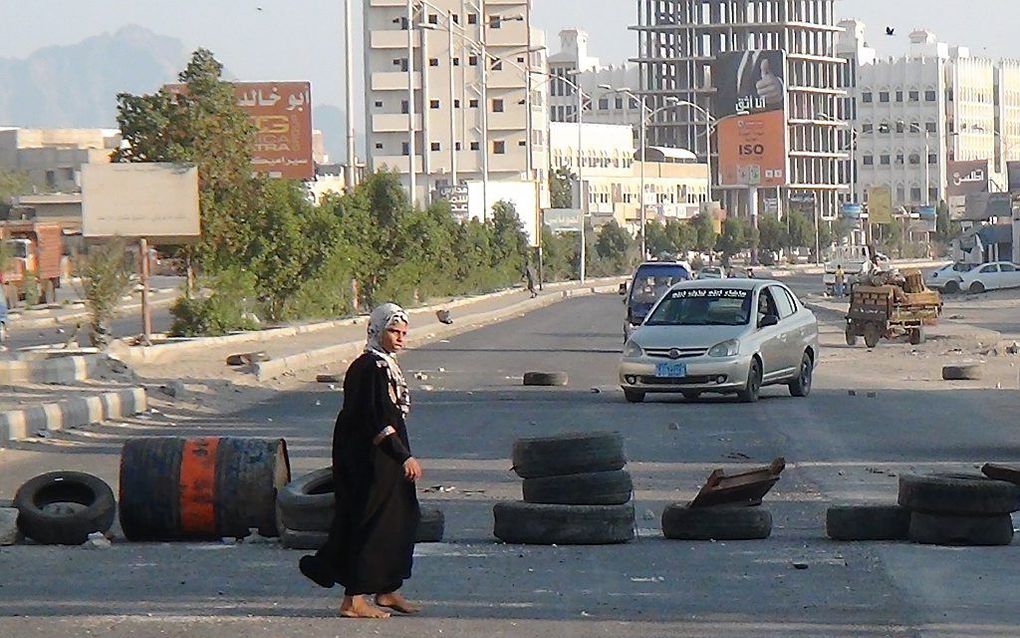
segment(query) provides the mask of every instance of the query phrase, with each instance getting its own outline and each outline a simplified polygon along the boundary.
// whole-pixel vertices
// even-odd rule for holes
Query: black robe
[[[372,442],[388,426],[392,426],[405,447],[410,450],[403,414],[396,404],[397,388],[388,371],[387,362],[380,356],[367,351],[352,363],[345,376],[343,406],[335,425],[332,451],[336,512],[327,542],[315,555],[313,569],[320,585],[337,583],[345,587],[346,595],[385,593],[396,591],[411,574],[414,544],[420,512],[414,483],[405,480],[402,465]]]

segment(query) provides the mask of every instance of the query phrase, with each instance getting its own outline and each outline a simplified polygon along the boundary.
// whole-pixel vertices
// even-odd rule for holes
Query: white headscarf
[[[385,303],[374,309],[370,316],[367,331],[367,343],[364,352],[370,352],[377,355],[386,362],[391,384],[391,398],[406,418],[409,413],[410,403],[409,390],[404,376],[395,356],[384,349],[381,343],[381,337],[388,328],[398,322],[409,323],[409,318],[405,310],[393,303]]]

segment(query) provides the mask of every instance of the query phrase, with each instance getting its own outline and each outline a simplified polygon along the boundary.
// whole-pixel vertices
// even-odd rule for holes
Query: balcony
[[[525,130],[527,127],[527,117],[526,112],[522,107],[508,112],[496,113],[489,113],[488,118],[488,127],[490,131],[519,130]]]
[[[376,49],[402,49],[406,51],[407,47],[407,31],[391,29],[389,30],[372,30],[370,36],[371,48]],[[420,44],[420,38],[415,36],[413,45],[416,49]]]
[[[408,115],[404,114],[376,114],[372,116],[372,131],[378,133],[408,132]],[[422,119],[420,114],[415,114],[415,130],[422,130]]]
[[[376,91],[408,91],[408,75],[406,72],[398,71],[396,72],[376,72],[371,74],[371,90]],[[414,76],[414,85],[413,87],[416,91],[421,89],[421,77],[417,72]]]

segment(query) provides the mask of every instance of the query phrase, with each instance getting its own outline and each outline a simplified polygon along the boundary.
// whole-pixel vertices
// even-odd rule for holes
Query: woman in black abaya
[[[351,364],[345,376],[343,406],[335,425],[332,451],[336,514],[327,542],[315,555],[304,556],[300,561],[301,573],[327,589],[337,583],[346,588],[339,612],[343,617],[366,618],[385,618],[390,614],[380,607],[413,614],[420,609],[402,597],[398,590],[411,573],[414,542],[419,516],[415,485],[423,470],[411,454],[405,423],[410,404],[408,388],[395,356],[404,346],[408,322],[408,315],[396,304],[385,304],[373,310],[368,327],[368,342],[363,354]],[[375,607],[364,599],[370,594],[375,594]]]

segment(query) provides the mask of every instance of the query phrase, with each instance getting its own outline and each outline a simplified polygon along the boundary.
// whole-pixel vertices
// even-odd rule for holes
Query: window
[[[492,70],[497,71],[502,70],[503,66],[503,62],[501,59],[497,59],[492,61],[491,68]]]
[[[467,20],[468,24],[472,24],[473,25],[478,23],[478,14],[473,13],[469,13],[467,16]]]
[[[478,64],[478,56],[476,55],[473,55],[469,56],[468,61],[470,66],[477,66]]]
[[[878,130],[879,133],[889,133],[891,129],[889,124],[885,122],[884,122],[879,125]]]
[[[937,123],[933,122],[927,122],[925,125],[925,130],[930,133],[936,133],[937,131]]]
[[[879,91],[879,99],[880,103],[888,103],[890,100],[890,93],[887,91]]]
[[[383,102],[381,101],[376,101],[375,100],[374,105],[376,108],[382,108],[383,106]]]
[[[905,129],[905,125],[903,121],[898,121],[895,126],[897,134],[898,133],[903,133]]]
[[[890,165],[890,155],[886,154],[882,154],[884,155],[880,155],[880,164],[886,166]]]
[[[981,268],[980,273],[989,273],[998,272],[998,266],[994,264],[990,264]]]
[[[518,142],[518,146],[521,147],[526,147],[527,145],[527,141],[525,140],[521,140]]]
[[[502,155],[506,153],[506,141],[494,141],[493,144],[493,153],[497,155]]]
[[[489,27],[492,29],[500,29],[502,20],[501,16],[490,16],[489,21]]]
[[[434,151],[440,151],[441,149],[441,143],[439,142],[432,142],[430,146],[431,150]]]
[[[872,103],[873,101],[873,96],[872,92],[868,91],[869,92],[864,92],[862,95],[862,102],[865,103]]]
[[[624,99],[621,97],[617,97],[615,100],[615,109],[618,110],[623,110],[624,106]]]
[[[930,165],[934,165],[938,163],[938,158],[937,154],[931,152],[928,156],[928,162]]]
[[[795,312],[800,309],[799,303],[793,293],[788,290],[784,289],[783,291],[786,295],[794,311]]]
[[[460,142],[456,142],[455,145],[455,150],[459,151],[462,150],[462,145]]]
[[[895,99],[897,103],[903,102],[904,94],[903,90],[897,90],[895,95],[897,95]]]
[[[872,133],[874,129],[874,128],[873,124],[869,123],[866,123],[862,124],[862,133]]]
[[[402,146],[402,155],[407,156],[410,154],[410,150],[409,143],[403,141]]]
[[[438,15],[436,14],[429,14],[428,19],[429,24],[438,24]]]
[[[522,64],[526,61],[524,57],[518,57],[517,60],[517,62]]]
[[[1016,272],[1016,269],[1014,265],[1010,263],[1000,263],[999,266],[1001,272]]]
[[[461,100],[459,99],[455,99],[454,102],[454,108],[461,108]]]
[[[895,163],[898,165],[903,165],[904,163],[904,154],[902,153],[898,153],[900,154],[897,154]]]
[[[908,94],[908,98],[910,102],[920,102],[920,92],[916,90],[911,90]]]
[[[402,100],[401,103],[401,114],[408,114],[409,112],[409,102],[406,100]]]
[[[911,200],[916,202],[921,200],[921,190],[918,186],[918,188],[911,188]]]
[[[496,113],[500,113],[504,112],[504,103],[503,99],[492,99],[492,112]]]
[[[456,24],[460,24],[460,18],[459,14],[453,14],[452,17],[454,23]]]
[[[454,57],[453,59],[452,57],[452,62],[453,66],[460,66],[461,62],[460,58],[458,57]]]
[[[478,108],[479,106],[479,100],[477,99],[470,99],[469,102],[469,108]]]
[[[925,100],[929,102],[933,102],[937,101],[937,92],[933,90],[929,90],[925,92]]]
[[[439,66],[439,62],[438,58],[430,58],[429,61],[429,66],[432,67],[437,67]]]
[[[440,107],[440,100],[431,100],[430,103],[430,108],[433,109],[439,109]]]
[[[630,98],[629,101],[629,107],[632,111],[633,110],[640,108],[640,103],[638,99],[634,98]]]
[[[786,318],[794,314],[795,310],[789,297],[784,290],[777,286],[770,286],[769,289],[778,311],[780,318]]]
[[[871,155],[864,155],[862,159],[862,161],[863,165],[868,166],[873,166],[874,164],[874,157]]]
[[[921,160],[921,159],[919,155],[915,153],[916,154],[911,154],[909,158],[909,161],[911,165],[919,165]]]
[[[470,150],[473,151],[478,151],[480,150],[480,146],[479,142],[475,141],[474,141],[470,143]]]
[[[383,150],[384,146],[383,143],[380,142],[375,144],[375,149],[378,150]]]

